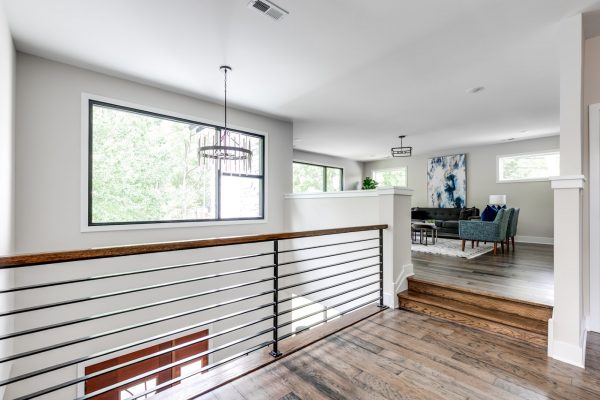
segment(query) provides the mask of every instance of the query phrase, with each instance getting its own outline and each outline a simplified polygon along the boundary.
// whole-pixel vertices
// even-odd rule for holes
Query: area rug
[[[465,251],[461,251],[461,241],[459,240],[439,238],[434,246],[430,243],[432,239],[428,238],[428,246],[417,243],[412,243],[411,250],[417,252],[440,255],[459,257],[470,259],[477,257],[492,251],[493,247],[491,243],[486,244],[480,243],[479,247],[475,246],[472,250],[470,241],[466,242]]]

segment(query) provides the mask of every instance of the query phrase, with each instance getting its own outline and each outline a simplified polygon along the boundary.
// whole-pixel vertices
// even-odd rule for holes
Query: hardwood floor
[[[471,259],[412,252],[412,260],[416,277],[425,280],[455,285],[475,289],[509,297],[553,306],[554,294],[553,279],[553,246],[521,243],[516,243],[516,251],[494,256],[490,253]]]
[[[433,318],[401,310],[386,310],[259,370],[200,397],[206,400],[254,399],[277,400],[323,399],[527,399],[596,400],[600,398],[600,335],[590,333],[588,337],[587,369],[583,370],[548,358],[544,350],[522,343]]]

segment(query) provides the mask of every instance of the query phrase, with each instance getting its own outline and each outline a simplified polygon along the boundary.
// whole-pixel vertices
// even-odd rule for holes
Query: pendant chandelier
[[[246,135],[236,132],[229,131],[227,127],[227,73],[232,70],[230,66],[221,66],[220,69],[224,74],[224,128],[204,129],[199,139],[198,157],[200,165],[207,165],[208,162],[212,162],[216,168],[230,173],[245,174],[250,174],[252,169],[252,153],[250,141]]]
[[[403,146],[403,139],[407,136],[403,135],[400,135],[402,136],[399,136],[401,143],[400,147],[395,147],[391,148],[391,153],[393,157],[411,157],[412,153],[412,146]]]

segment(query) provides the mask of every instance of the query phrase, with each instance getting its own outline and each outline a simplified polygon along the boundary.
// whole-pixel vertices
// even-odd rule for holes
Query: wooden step
[[[472,289],[465,288],[447,284],[427,281],[413,277],[408,278],[410,291],[428,294],[473,305],[491,310],[502,311],[537,320],[546,323],[552,316],[553,307],[549,305],[535,303],[527,301],[509,298]]]
[[[438,307],[443,308],[449,311],[453,311],[479,318],[485,319],[502,324],[530,331],[544,335],[547,335],[548,323],[546,322],[524,317],[506,312],[497,310],[491,310],[474,305],[431,295],[415,292],[407,292],[409,291],[400,294],[402,299]]]
[[[548,320],[552,314],[552,307],[547,305],[518,300],[479,291],[436,282],[431,282],[411,277],[408,281],[408,290],[398,294],[400,308],[448,320],[464,325],[524,341],[537,346],[547,346]]]
[[[400,297],[400,308],[458,323],[459,324],[487,331],[493,333],[509,337],[529,343],[536,346],[543,347],[547,347],[547,336],[495,322],[485,319],[476,317],[458,312],[435,306]]]

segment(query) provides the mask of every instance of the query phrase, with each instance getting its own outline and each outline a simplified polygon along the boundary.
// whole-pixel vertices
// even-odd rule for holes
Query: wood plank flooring
[[[538,399],[585,400],[600,399],[600,335],[592,334],[588,337],[587,369],[581,369],[547,358],[545,351],[513,340],[478,331],[449,322],[401,310],[387,310],[366,319],[306,348],[201,397],[206,400],[257,399],[278,400],[335,399],[485,399]]]
[[[471,259],[412,252],[412,261],[416,277],[424,280],[449,284],[475,289],[512,298],[545,304],[553,305],[554,296],[553,277],[553,246],[521,243],[516,243],[516,251],[494,256],[490,253]]]

